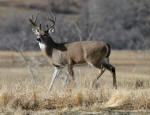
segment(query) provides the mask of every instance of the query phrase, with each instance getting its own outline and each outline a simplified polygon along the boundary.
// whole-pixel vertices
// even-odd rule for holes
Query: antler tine
[[[46,30],[49,31],[49,29],[53,28],[55,25],[56,19],[55,15],[51,12],[50,17],[52,13],[52,15],[53,19],[49,17],[48,16],[48,20],[49,20],[53,23],[49,28],[48,25],[46,25],[48,29]]]
[[[29,18],[30,23],[34,26],[37,27],[37,24],[36,24],[39,14],[40,13],[38,13],[34,21],[34,16],[32,14],[31,18]]]
[[[41,31],[42,27],[41,23],[40,22],[40,26],[39,27]]]
[[[36,23],[37,20],[39,15],[39,11],[36,17],[34,22]]]
[[[49,28],[48,24],[46,25],[47,29]]]
[[[52,13],[54,12],[50,11],[51,15],[49,16],[53,15],[51,16],[55,19],[53,20],[56,21],[56,16]]]
[[[50,18],[48,19],[54,24],[55,24],[55,20]]]
[[[36,27],[37,26],[33,20],[33,14],[31,18],[29,18],[30,23],[34,26]]]

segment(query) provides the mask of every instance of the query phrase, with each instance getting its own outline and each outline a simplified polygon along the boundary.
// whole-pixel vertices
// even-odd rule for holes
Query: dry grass
[[[67,85],[63,86],[62,78],[66,75],[63,72],[60,77],[56,82],[51,92],[47,94],[47,89],[50,82],[53,71],[53,68],[48,66],[39,52],[26,52],[24,53],[29,62],[33,69],[36,81],[36,86],[33,87],[30,76],[26,67],[23,63],[18,54],[13,52],[0,52],[0,106],[1,110],[5,113],[9,112],[15,114],[34,114],[34,112],[39,112],[44,111],[46,115],[47,111],[48,112],[57,114],[64,113],[68,111],[90,111],[115,110],[149,110],[150,108],[150,60],[150,51],[136,51],[138,52],[130,51],[113,51],[111,57],[111,62],[115,65],[117,72],[117,76],[118,90],[112,89],[112,78],[110,72],[105,72],[101,79],[96,83],[96,89],[91,88],[91,84],[94,79],[98,73],[98,70],[89,66],[74,67],[75,73],[75,86]],[[40,62],[44,63],[37,67],[35,65]]]

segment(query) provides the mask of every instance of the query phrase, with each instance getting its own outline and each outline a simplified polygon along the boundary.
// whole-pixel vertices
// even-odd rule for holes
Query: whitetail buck
[[[68,69],[68,72],[71,79],[74,80],[73,71],[73,66],[76,64],[80,64],[87,63],[97,68],[101,71],[95,80],[94,79],[93,85],[100,77],[105,71],[105,69],[109,70],[112,74],[113,78],[113,85],[116,89],[117,88],[116,79],[115,67],[110,64],[109,63],[109,57],[111,52],[111,48],[109,44],[104,42],[96,41],[85,41],[66,43],[58,43],[54,42],[50,34],[53,32],[55,24],[56,18],[54,17],[53,19],[49,18],[49,21],[53,24],[49,26],[47,24],[47,29],[43,31],[40,24],[38,27],[36,23],[38,15],[35,19],[34,19],[33,15],[32,18],[29,18],[30,23],[36,28],[34,28],[32,29],[37,38],[36,39],[36,40],[39,44],[39,46],[41,49],[47,56],[51,61],[52,65],[56,68],[55,69],[51,83],[48,89],[49,92],[51,90],[56,79],[57,77],[58,79],[59,74],[64,66],[67,65]]]

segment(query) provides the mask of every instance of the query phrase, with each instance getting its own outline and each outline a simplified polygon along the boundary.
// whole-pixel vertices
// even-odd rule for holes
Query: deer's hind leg
[[[105,71],[105,68],[101,65],[99,68],[101,71],[94,81],[93,80],[92,87],[94,87],[94,85],[98,79],[102,76]]]
[[[68,64],[68,69],[69,77],[70,77],[72,81],[74,81],[74,77],[73,66],[72,64]]]
[[[113,81],[113,86],[116,90],[117,89],[116,76],[115,67],[110,64],[105,63],[103,64],[104,68],[105,68],[111,72],[112,73]]]
[[[105,71],[105,69],[101,63],[92,63],[92,65],[100,70],[100,72],[96,78],[96,80],[95,78],[92,84],[92,86],[93,88],[98,79],[102,76]],[[97,61],[96,60],[96,62],[97,62]]]

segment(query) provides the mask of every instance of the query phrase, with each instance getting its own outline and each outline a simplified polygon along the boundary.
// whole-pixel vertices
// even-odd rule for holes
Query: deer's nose
[[[39,38],[37,38],[37,41],[41,42],[41,39]]]

